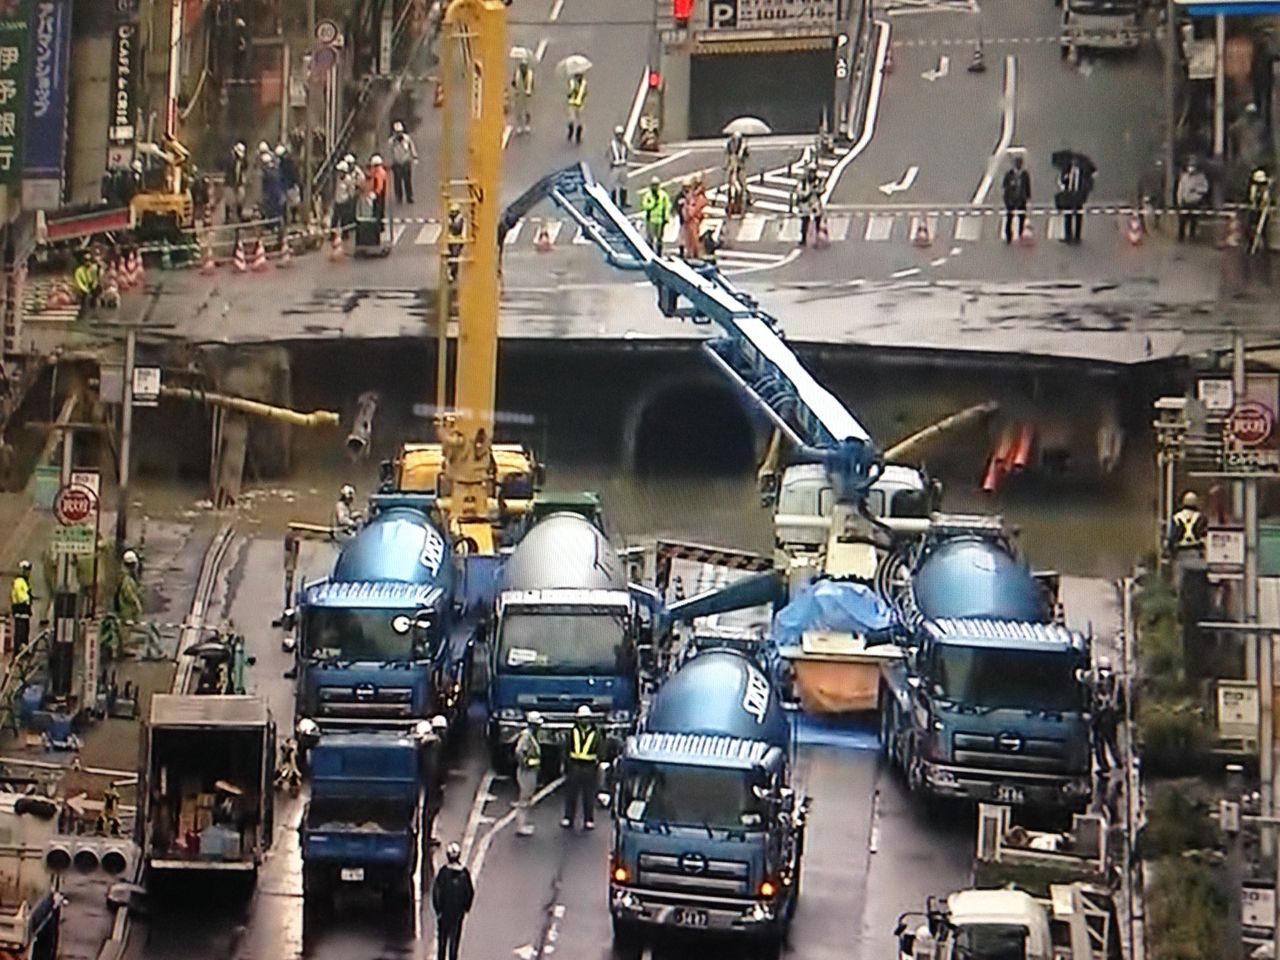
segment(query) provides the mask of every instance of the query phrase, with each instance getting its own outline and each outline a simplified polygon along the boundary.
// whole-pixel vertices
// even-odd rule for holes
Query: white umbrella
[[[509,52],[509,58],[516,61],[527,62],[533,59],[533,54],[526,46],[512,46]]]
[[[572,76],[585,73],[592,68],[591,60],[580,54],[572,54],[559,62],[556,69],[561,76]]]
[[[738,134],[747,136],[772,134],[772,129],[761,119],[749,116],[743,116],[730,121],[721,131],[726,134]]]

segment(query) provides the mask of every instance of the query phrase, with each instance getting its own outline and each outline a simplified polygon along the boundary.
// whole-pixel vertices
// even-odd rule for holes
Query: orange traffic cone
[[[237,239],[233,258],[234,268],[237,273],[244,273],[247,269],[246,255],[242,239]]]
[[[1142,245],[1144,237],[1144,228],[1141,219],[1136,211],[1129,214],[1126,232],[1126,236],[1129,243],[1134,246]]]
[[[345,249],[341,231],[340,229],[333,229],[331,233],[330,260],[335,261],[342,260],[345,256]]]
[[[216,270],[216,263],[213,252],[212,239],[206,235],[202,242],[202,259],[200,267],[200,272],[206,275],[213,274]]]
[[[127,290],[132,289],[135,285],[132,270],[132,261],[129,253],[121,253],[112,261],[117,265],[118,275],[118,283],[121,290]]]
[[[282,249],[278,265],[281,268],[290,268],[293,264],[293,258],[291,250],[291,243],[286,236],[282,242]]]
[[[552,251],[553,246],[552,240],[546,222],[542,221],[539,225],[538,229],[535,235],[534,245],[536,252],[545,253]]]
[[[269,267],[262,238],[260,236],[256,242],[255,250],[251,267],[254,272],[261,272]]]
[[[932,238],[926,217],[921,216],[913,217],[911,232],[911,244],[919,248],[926,248],[931,246]]]
[[[139,250],[135,248],[131,251],[130,258],[130,274],[131,286],[135,288],[143,287],[145,280],[144,265]]]

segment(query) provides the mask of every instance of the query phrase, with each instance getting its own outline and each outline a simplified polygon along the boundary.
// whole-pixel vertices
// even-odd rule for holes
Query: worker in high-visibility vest
[[[567,751],[565,765],[566,788],[564,809],[561,826],[567,829],[572,829],[578,802],[580,796],[584,829],[594,829],[594,808],[593,803],[596,787],[602,737],[599,727],[592,719],[590,708],[585,704],[578,707],[575,722],[566,740]]]
[[[580,144],[582,139],[582,112],[584,108],[587,95],[587,82],[584,74],[580,73],[574,75],[570,78],[567,94],[568,119],[567,140]]]
[[[541,768],[542,749],[538,737],[543,721],[541,714],[532,710],[527,716],[527,724],[517,737],[514,748],[515,772],[517,787],[517,836],[532,836],[533,827],[529,820],[529,811],[532,805],[532,798],[537,789]]]
[[[1198,496],[1193,492],[1187,491],[1182,498],[1182,508],[1171,517],[1166,542],[1170,554],[1176,557],[1181,554],[1190,553],[1198,556],[1203,555],[1207,530],[1207,520],[1198,507]]]
[[[516,135],[531,134],[531,103],[535,88],[535,79],[533,67],[527,54],[518,58],[513,74],[512,83],[512,120]]]
[[[32,609],[31,574],[32,566],[30,561],[24,559],[19,564],[19,573],[15,576],[11,589],[11,614],[14,632],[13,647],[14,652],[21,650],[29,641]]]

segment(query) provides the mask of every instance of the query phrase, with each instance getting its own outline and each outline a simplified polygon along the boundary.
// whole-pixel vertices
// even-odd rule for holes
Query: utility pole
[[[1165,151],[1165,202],[1171,208],[1176,205],[1176,193],[1177,171],[1175,155],[1177,132],[1176,66],[1178,62],[1177,9],[1174,0],[1166,0],[1164,70],[1166,128]]]
[[[306,13],[306,42],[311,46],[312,54],[308,61],[306,84],[305,113],[303,157],[304,174],[302,179],[303,183],[303,202],[305,221],[309,226],[313,218],[313,180],[314,176],[313,161],[313,104],[315,88],[314,42],[316,30],[316,0],[307,0]],[[329,149],[333,149],[334,144],[329,144]]]
[[[117,555],[121,554],[127,541],[128,531],[128,516],[131,452],[131,440],[133,416],[133,383],[136,358],[136,325],[129,325],[126,330],[121,423],[120,456],[117,490],[117,510],[115,536]]]
[[[1227,853],[1225,863],[1227,894],[1229,899],[1223,960],[1243,960],[1242,903],[1244,868],[1243,837],[1241,831],[1241,819],[1240,801],[1243,791],[1243,767],[1239,764],[1228,764],[1226,768],[1226,799],[1221,800],[1219,806],[1219,825],[1227,840]]]

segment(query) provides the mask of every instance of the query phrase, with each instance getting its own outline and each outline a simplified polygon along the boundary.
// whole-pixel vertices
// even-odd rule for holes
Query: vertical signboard
[[[1280,472],[1280,433],[1276,428],[1276,415],[1280,392],[1280,376],[1273,374],[1251,374],[1247,377],[1244,397],[1233,397],[1233,404],[1223,424],[1223,469],[1229,471],[1241,471]]]
[[[116,24],[113,35],[109,112],[108,117],[108,143],[117,147],[133,144],[135,137],[136,91],[137,86],[135,75],[139,65],[138,24],[133,21],[124,21]]]
[[[33,0],[0,0],[0,186],[16,187],[21,179],[23,129],[26,116],[29,37]]]
[[[35,0],[30,41],[29,101],[25,141],[23,193],[23,206],[27,209],[56,209],[60,204],[66,139],[67,104],[71,26],[71,0]]]

